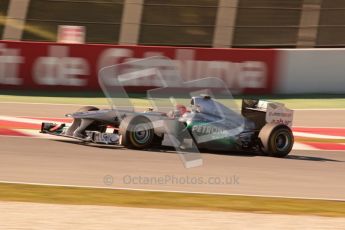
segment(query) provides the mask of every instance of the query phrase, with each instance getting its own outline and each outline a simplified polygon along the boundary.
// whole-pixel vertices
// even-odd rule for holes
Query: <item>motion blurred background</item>
[[[257,47],[261,48],[272,47],[285,48],[308,47],[341,47],[345,45],[345,1],[341,0],[204,0],[103,0],[99,1],[93,0],[0,0],[0,36],[6,40],[47,41],[57,41],[58,25],[80,25],[86,27],[86,43],[95,43],[157,45],[211,47]]]

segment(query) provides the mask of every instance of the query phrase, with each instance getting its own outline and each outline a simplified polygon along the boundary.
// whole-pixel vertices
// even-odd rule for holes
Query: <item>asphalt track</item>
[[[345,152],[333,151],[314,151],[294,150],[288,158],[282,159],[259,156],[249,154],[238,154],[202,153],[204,166],[190,169],[185,169],[177,153],[169,149],[146,151],[135,151],[113,146],[86,146],[70,140],[55,140],[20,137],[0,137],[0,181],[70,185],[161,190],[256,195],[294,197],[316,198],[345,200]],[[79,106],[71,105],[13,104],[1,103],[1,115],[14,116],[62,117],[67,112],[76,110]],[[295,114],[295,120],[294,125],[303,126],[334,127],[345,127],[345,110],[297,110]]]

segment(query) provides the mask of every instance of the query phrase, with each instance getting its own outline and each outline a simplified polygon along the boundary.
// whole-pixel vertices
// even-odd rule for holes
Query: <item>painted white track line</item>
[[[326,135],[322,134],[318,134],[303,132],[299,132],[293,131],[294,136],[303,137],[315,138],[328,139],[345,139],[345,137],[343,136]]]
[[[32,102],[11,102],[5,101],[7,102],[1,102],[0,100],[0,104],[19,104],[36,105],[48,105],[65,106],[89,106],[85,104],[72,104],[56,103],[42,103],[36,102],[38,103]],[[96,105],[99,106],[110,106],[106,104],[104,105]]]
[[[32,124],[42,124],[42,121],[37,119],[23,118],[19,117],[7,116],[0,115],[0,120],[3,120],[15,122],[20,122]],[[48,122],[50,121],[45,121]],[[53,120],[52,122],[54,122]]]
[[[281,196],[263,195],[253,195],[249,194],[233,193],[214,193],[198,191],[193,192],[193,191],[171,190],[148,189],[144,189],[128,188],[120,187],[98,186],[85,186],[79,185],[61,184],[39,183],[22,182],[18,181],[4,181],[0,180],[0,183],[15,184],[27,185],[48,186],[62,187],[85,188],[98,189],[121,190],[135,191],[150,192],[156,192],[171,193],[192,194],[209,195],[232,196],[237,196],[256,197],[275,198],[296,199],[315,200],[319,200],[338,201],[345,202],[345,199],[337,199],[325,197],[310,198],[308,197]]]

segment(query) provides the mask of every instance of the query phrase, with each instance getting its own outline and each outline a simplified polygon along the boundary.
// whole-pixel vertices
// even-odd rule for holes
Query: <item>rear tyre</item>
[[[259,134],[259,138],[261,142],[261,149],[264,154],[274,157],[280,157],[280,158],[284,157],[288,155],[292,149],[294,141],[294,138],[291,129],[287,126],[286,125],[270,123],[271,124],[266,124],[261,130]]]
[[[128,116],[123,119],[120,124],[119,131],[120,136],[121,134],[121,144],[127,148],[136,149],[146,149],[151,147],[157,143],[157,137],[154,132],[153,124],[148,118],[144,116],[139,115],[137,116]]]

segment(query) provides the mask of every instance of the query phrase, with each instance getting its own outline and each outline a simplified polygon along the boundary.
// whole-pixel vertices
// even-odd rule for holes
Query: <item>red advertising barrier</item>
[[[194,80],[206,77],[217,77],[223,80],[231,91],[237,93],[264,94],[272,93],[274,87],[277,62],[278,51],[273,49],[238,49],[192,48],[149,46],[92,45],[88,44],[70,44],[26,42],[0,41],[0,89],[47,90],[61,91],[66,90],[99,90],[98,79],[98,71],[103,67],[121,63],[129,59],[163,55],[177,61],[182,78],[186,81]],[[138,86],[151,86],[149,85],[142,85],[139,81]]]

